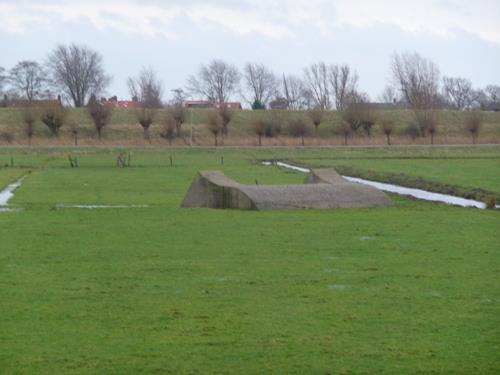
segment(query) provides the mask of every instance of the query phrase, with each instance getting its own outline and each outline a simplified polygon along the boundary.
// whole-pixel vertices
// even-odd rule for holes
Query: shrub
[[[252,104],[252,110],[265,110],[266,108],[266,107],[261,101],[257,100],[255,100]]]
[[[66,117],[66,111],[61,105],[57,104],[52,104],[54,105],[49,105],[42,108],[41,121],[48,127],[50,131],[53,136],[58,136],[60,128],[64,125]]]
[[[405,134],[413,141],[418,137],[420,136],[420,131],[418,125],[414,122],[410,122],[405,129]]]
[[[348,143],[348,137],[350,136],[352,129],[349,123],[345,121],[341,121],[341,122],[338,128],[338,133],[342,135],[344,139],[344,145],[347,145]]]
[[[181,136],[181,130],[182,126],[185,122],[187,114],[186,108],[179,104],[180,105],[175,105],[171,110],[171,116],[175,121],[175,126],[177,138]]]
[[[109,124],[111,118],[112,112],[112,108],[96,102],[87,107],[88,112],[94,124],[98,138],[101,140],[102,130],[105,126]]]
[[[465,128],[469,133],[470,134],[472,139],[472,143],[475,144],[480,132],[481,127],[484,120],[484,118],[483,114],[479,111],[471,111],[465,114]]]
[[[25,108],[22,115],[23,119],[24,128],[24,132],[28,140],[29,145],[31,145],[31,141],[34,133],[34,124],[36,123],[37,117],[35,111],[32,107],[29,107]]]
[[[379,120],[379,125],[382,131],[385,135],[387,139],[387,145],[391,145],[391,140],[390,138],[392,133],[394,129],[394,124],[395,124],[394,120],[390,118],[384,117]]]
[[[219,108],[219,115],[221,119],[221,121],[222,127],[221,132],[223,135],[227,135],[228,133],[229,124],[232,118],[233,114],[233,112],[225,105],[221,104]]]
[[[288,129],[289,134],[294,137],[301,138],[301,143],[303,147],[305,144],[304,137],[308,134],[309,130],[306,122],[302,117],[298,117],[293,119],[289,122]]]
[[[433,144],[434,136],[437,131],[438,121],[438,111],[431,109],[425,110],[419,110],[415,112],[415,116],[416,122],[419,128],[421,136],[425,136],[428,133],[431,137],[431,144]]]
[[[156,109],[154,108],[150,108],[145,106],[141,106],[141,107],[137,109],[135,113],[136,117],[144,132],[144,139],[149,140],[150,138],[149,133],[149,129],[153,122],[156,116]]]
[[[12,132],[7,131],[4,131],[0,132],[0,140],[3,142],[10,144],[14,141],[14,136],[12,133]]]
[[[218,137],[221,133],[223,130],[223,120],[220,114],[216,111],[210,111],[208,115],[208,119],[207,122],[209,131],[213,134],[214,138],[214,145],[218,147]]]
[[[496,209],[496,198],[493,196],[487,196],[485,200],[486,209]]]
[[[175,133],[177,129],[177,121],[171,114],[167,114],[163,120],[162,119],[162,124],[163,126],[160,132],[160,136],[169,142],[170,146],[171,145],[173,140],[175,137]]]
[[[313,109],[313,110],[306,111],[309,118],[310,118],[314,126],[315,130],[315,134],[317,134],[318,127],[319,127],[323,119],[324,115],[324,111],[323,111],[320,109]]]

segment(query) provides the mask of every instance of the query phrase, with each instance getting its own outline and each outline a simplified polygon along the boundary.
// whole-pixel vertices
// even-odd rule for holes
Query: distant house
[[[489,111],[500,112],[500,102],[493,102],[495,103],[490,103],[485,107],[485,111]]]
[[[284,110],[288,109],[289,104],[288,101],[284,98],[277,98],[269,103],[269,109],[276,110]]]
[[[2,102],[2,106],[8,107],[19,108],[27,107],[29,106],[42,107],[54,105],[62,105],[60,96],[54,100],[34,100],[30,101],[26,99],[21,99],[17,98],[13,99],[9,99],[5,94]]]
[[[213,103],[209,101],[195,100],[191,100],[193,101],[184,101],[183,103],[183,107],[188,108],[193,108],[202,109],[213,108],[215,107]]]
[[[214,103],[210,101],[198,100],[193,100],[189,101],[184,101],[183,103],[183,107],[188,108],[203,109],[218,108],[225,107],[231,109],[237,109],[241,110],[242,106],[240,102],[223,102],[214,104]]]
[[[139,105],[138,101],[134,100],[118,100],[116,96],[115,96],[108,99],[104,98],[101,99],[101,104],[107,107],[115,108],[128,109],[134,109],[139,107]]]
[[[240,102],[222,102],[216,104],[216,108],[219,108],[224,107],[230,109],[236,109],[241,110],[242,108],[242,106]]]

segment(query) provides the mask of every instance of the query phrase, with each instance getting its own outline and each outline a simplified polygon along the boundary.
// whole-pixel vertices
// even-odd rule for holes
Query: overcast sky
[[[99,0],[75,1],[53,0],[0,0],[0,65],[8,69],[20,60],[27,59],[42,61],[57,44],[75,43],[88,45],[103,55],[106,69],[114,77],[107,94],[128,98],[125,81],[128,76],[137,74],[143,66],[152,66],[163,79],[166,90],[165,100],[169,97],[171,88],[184,87],[189,75],[197,72],[201,64],[217,57],[242,67],[246,62],[263,62],[276,72],[301,74],[305,66],[316,61],[331,63],[347,63],[356,69],[360,77],[360,88],[376,99],[388,81],[390,56],[395,52],[415,51],[437,63],[442,75],[461,76],[471,79],[476,87],[500,83],[500,0],[494,0],[204,0],[142,0]]]

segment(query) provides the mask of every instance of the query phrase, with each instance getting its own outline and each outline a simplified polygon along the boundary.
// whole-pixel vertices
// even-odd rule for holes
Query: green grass
[[[0,187],[23,172],[32,171],[11,203],[24,211],[0,213],[0,372],[11,374],[101,373],[244,374],[270,373],[283,374],[413,373],[494,374],[500,372],[500,267],[498,213],[407,200],[393,195],[394,208],[326,211],[304,210],[262,212],[178,208],[197,169],[223,169],[226,174],[244,183],[301,183],[303,174],[258,165],[257,160],[276,158],[331,164],[342,156],[354,164],[363,158],[394,157],[391,151],[346,150],[341,154],[325,150],[287,151],[265,150],[175,150],[172,169],[169,165],[170,152],[133,151],[131,168],[115,169],[117,150],[77,152],[80,168],[70,169],[64,151],[0,151],[0,161],[13,155],[17,168],[0,168]],[[442,170],[439,181],[450,182],[457,167],[452,158],[464,154],[464,149],[429,150]],[[149,204],[147,208],[86,210],[56,208],[59,203],[88,204]],[[466,170],[471,186],[482,181],[480,165]],[[486,161],[499,150],[477,149],[468,154]],[[401,150],[399,155],[422,155],[420,150]],[[408,160],[407,172],[413,169],[413,159]],[[422,169],[431,177],[433,169]]]

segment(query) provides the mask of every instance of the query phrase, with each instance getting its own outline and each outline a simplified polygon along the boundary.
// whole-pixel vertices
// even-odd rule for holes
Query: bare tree
[[[496,85],[488,85],[484,90],[488,98],[491,103],[496,103],[500,102],[500,86]]]
[[[25,60],[18,63],[9,71],[9,81],[18,94],[25,97],[30,102],[38,97],[40,97],[44,91],[46,82],[47,82],[46,74],[41,66],[36,61],[29,61]]]
[[[223,125],[222,124],[222,119],[219,113],[218,112],[213,110],[208,115],[208,127],[209,131],[213,134],[214,138],[214,144],[217,148],[218,144],[218,137],[222,130]]]
[[[189,92],[201,95],[213,103],[222,103],[228,101],[232,94],[237,91],[240,80],[240,74],[235,66],[221,60],[213,60],[207,65],[202,65],[197,76],[191,76],[188,81]]]
[[[59,104],[50,104],[43,107],[41,113],[41,121],[48,127],[50,131],[53,136],[58,136],[60,128],[64,125],[66,118],[67,110]]]
[[[304,69],[304,83],[306,91],[308,92],[312,99],[315,107],[325,110],[329,109],[331,105],[330,97],[328,67],[324,62],[312,63],[309,67]]]
[[[394,103],[397,99],[397,95],[395,90],[393,86],[391,85],[387,85],[382,92],[379,97],[379,101],[383,103],[390,103],[390,104]]]
[[[144,135],[144,139],[148,140],[149,141],[150,140],[149,129],[155,119],[157,110],[155,108],[151,108],[144,106],[140,106],[142,107],[137,108],[135,112],[137,120],[143,129]]]
[[[302,81],[299,77],[292,75],[284,76],[283,74],[282,87],[283,94],[288,104],[288,109],[292,110],[296,110],[304,108],[304,93],[305,89]]]
[[[101,103],[95,102],[87,107],[88,112],[94,124],[98,138],[101,139],[102,131],[105,126],[109,124],[112,114],[112,107],[104,105]]]
[[[467,79],[459,77],[443,77],[443,92],[444,96],[448,102],[454,108],[458,110],[463,110],[466,108],[471,107],[474,102],[477,98],[478,93],[472,87],[472,82]]]
[[[415,110],[436,108],[439,97],[439,69],[436,64],[431,61],[426,59],[417,53],[405,53],[401,54],[393,54],[391,67],[394,83],[400,92],[403,99]]]
[[[278,80],[273,72],[263,64],[253,63],[246,63],[244,70],[244,76],[247,88],[251,93],[250,103],[253,109],[265,108],[271,97],[275,96],[278,88]]]
[[[127,83],[129,90],[129,92],[132,97],[137,99],[141,106],[149,108],[161,108],[162,104],[163,84],[156,74],[152,67],[148,67],[142,69],[136,78],[128,77]]]
[[[350,97],[357,91],[358,77],[357,72],[352,72],[350,67],[347,65],[330,65],[328,75],[331,87],[332,93],[335,99],[335,106],[338,111],[342,111],[348,103]]]
[[[97,96],[104,91],[112,79],[105,73],[101,55],[87,47],[72,44],[68,46],[58,45],[48,57],[47,61],[47,65],[51,74],[53,83],[65,93],[73,102],[76,107],[81,107],[85,105],[92,94]]]
[[[300,137],[302,146],[306,145],[305,144],[305,136],[308,134],[309,130],[307,126],[307,123],[304,118],[303,118],[299,116],[294,118],[290,120],[288,127],[288,131],[291,136],[296,137]]]
[[[465,120],[465,127],[471,136],[472,139],[472,143],[475,144],[479,135],[482,124],[484,120],[484,118],[483,114],[479,111],[471,111],[466,113]]]
[[[0,94],[4,93],[3,92],[3,88],[6,82],[7,82],[7,78],[8,78],[6,74],[5,75],[5,70],[4,68],[0,66]]]
[[[172,89],[171,91],[173,94],[173,96],[170,102],[172,106],[182,106],[187,96],[185,92],[182,88],[178,88],[176,89]]]

